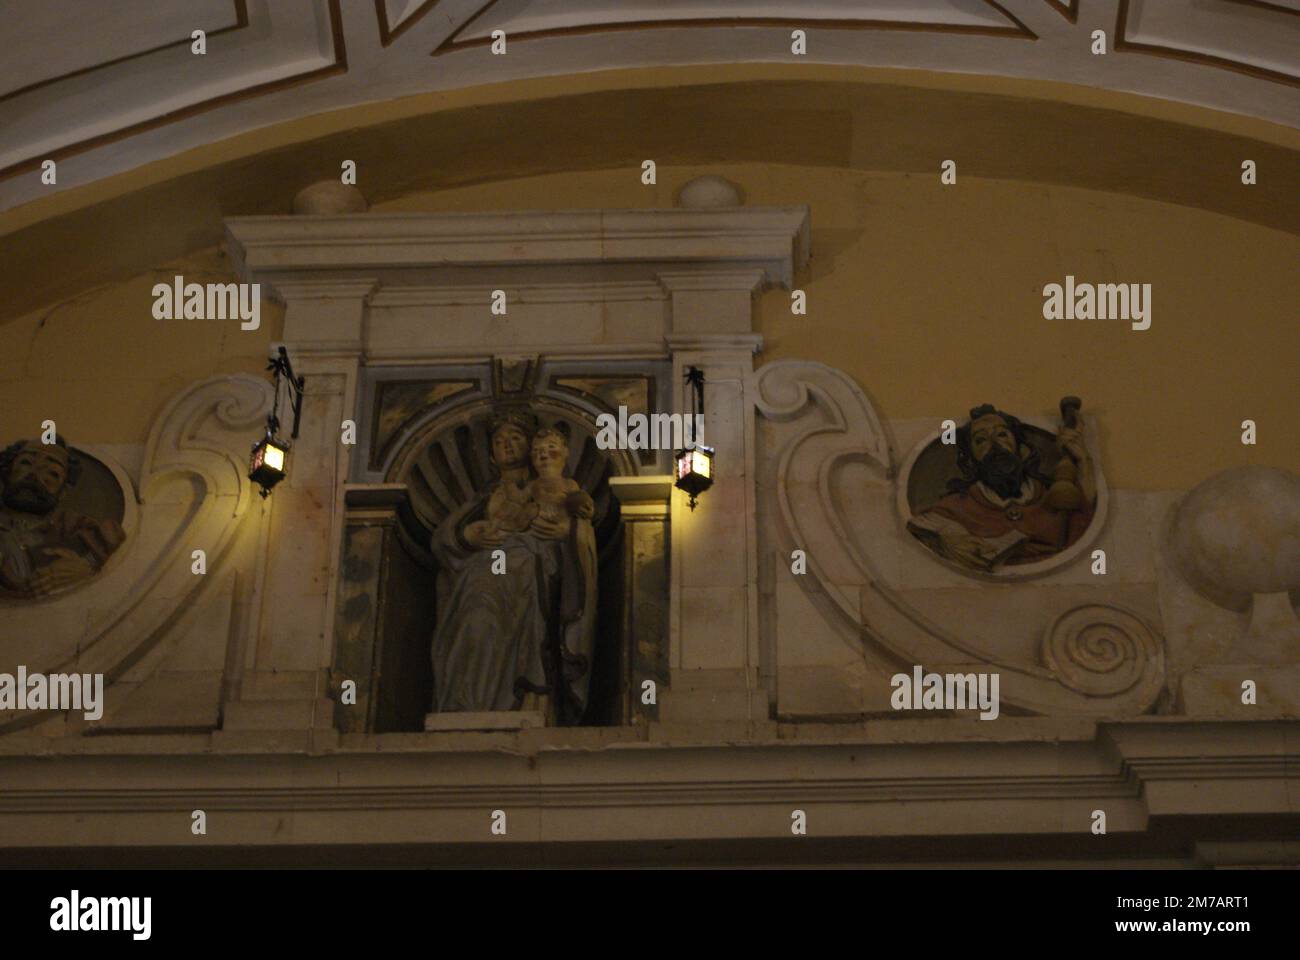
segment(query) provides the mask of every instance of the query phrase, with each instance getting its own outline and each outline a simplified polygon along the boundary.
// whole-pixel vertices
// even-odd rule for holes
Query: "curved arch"
[[[14,195],[13,181],[0,182],[0,235],[13,235],[0,275],[9,311],[18,314],[57,297],[221,242],[221,213],[282,213],[299,187],[338,172],[334,157],[357,160],[368,197],[377,205],[412,193],[561,172],[591,171],[640,162],[652,151],[662,171],[705,164],[782,163],[906,173],[930,172],[960,138],[963,176],[1025,181],[1120,193],[1205,209],[1295,233],[1294,198],[1284,187],[1300,178],[1300,131],[1274,123],[1139,95],[1052,81],[839,65],[737,64],[611,70],[405,97],[279,122],[222,139],[207,137],[195,149],[68,189],[72,171],[60,170],[58,192]],[[1271,174],[1249,191],[1207,191],[1206,180],[1237,168],[1245,155]],[[113,236],[93,263],[79,263],[66,244],[67,235]],[[498,149],[506,130],[512,149]],[[595,149],[589,133],[602,131]]]

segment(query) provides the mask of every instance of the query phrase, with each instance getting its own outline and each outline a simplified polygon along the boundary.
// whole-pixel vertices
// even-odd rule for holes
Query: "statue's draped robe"
[[[969,533],[979,538],[993,538],[1002,536],[1013,530],[1021,532],[1028,538],[1019,555],[1007,560],[1009,564],[1025,563],[1060,551],[1076,542],[1091,524],[1095,510],[1095,502],[1086,505],[1081,509],[1064,513],[1047,506],[1044,487],[1034,479],[1026,482],[1027,493],[1023,497],[1002,499],[978,483],[963,491],[946,495],[921,514],[941,517],[957,523]]]
[[[547,694],[556,699],[561,722],[577,723],[587,706],[596,624],[596,543],[590,520],[573,519],[566,539],[549,541],[529,532],[511,534],[500,546],[475,549],[464,540],[464,527],[484,517],[490,489],[448,517],[432,536],[431,548],[439,567],[437,582],[437,622],[432,643],[435,712],[518,710],[525,693]],[[505,551],[505,573],[493,573],[493,551]]]

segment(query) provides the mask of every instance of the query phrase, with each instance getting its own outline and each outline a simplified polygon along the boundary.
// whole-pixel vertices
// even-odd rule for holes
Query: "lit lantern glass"
[[[689,508],[694,510],[698,496],[710,487],[713,481],[712,468],[714,449],[700,445],[690,449],[680,451],[676,457],[676,470],[675,485],[689,495]]]
[[[272,488],[284,478],[287,472],[286,467],[289,446],[268,433],[261,441],[254,445],[250,462],[249,478],[261,486],[261,496],[266,497]]]

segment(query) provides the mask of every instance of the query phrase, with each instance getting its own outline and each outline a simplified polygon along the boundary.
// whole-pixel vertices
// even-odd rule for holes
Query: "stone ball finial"
[[[334,215],[366,212],[369,204],[357,186],[345,184],[336,179],[327,179],[311,184],[300,191],[293,200],[292,213],[300,215]]]
[[[1171,550],[1178,570],[1193,587],[1219,605],[1239,609],[1251,608],[1251,636],[1294,639],[1300,630],[1288,593],[1300,589],[1300,476],[1281,469],[1259,466],[1229,469],[1201,483],[1186,496],[1176,509],[1171,536]]]
[[[712,175],[706,175],[694,178],[683,185],[678,194],[676,206],[688,208],[708,208],[731,207],[742,205],[743,199],[739,186],[720,176]]]

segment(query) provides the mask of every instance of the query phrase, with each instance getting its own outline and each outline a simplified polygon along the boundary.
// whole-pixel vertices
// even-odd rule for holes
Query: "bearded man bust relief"
[[[948,478],[946,493],[928,506],[915,511],[907,524],[909,531],[937,554],[966,568],[989,572],[1003,565],[1024,565],[1057,555],[1079,540],[1092,522],[1096,507],[1096,476],[1093,461],[1084,443],[1078,398],[1064,398],[1061,408],[1064,422],[1055,439],[1055,462],[1049,471],[1042,468],[1042,450],[1031,441],[1030,430],[1036,431],[1050,442],[1050,434],[1028,426],[1015,417],[988,404],[972,408],[969,421],[955,431],[958,476]]]
[[[126,538],[117,520],[93,518],[64,505],[65,494],[78,482],[82,465],[60,437],[51,445],[32,440],[17,441],[0,452],[0,568],[0,598],[39,599],[93,577]]]

